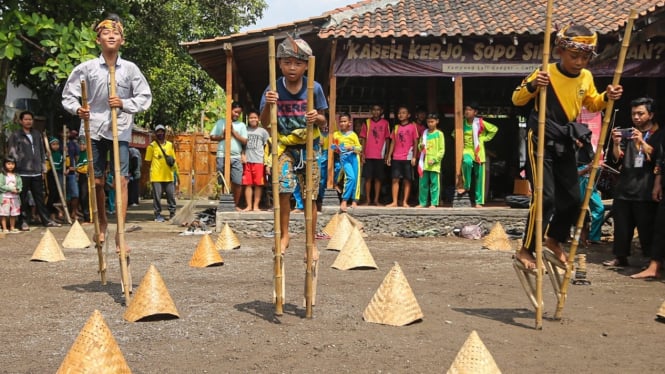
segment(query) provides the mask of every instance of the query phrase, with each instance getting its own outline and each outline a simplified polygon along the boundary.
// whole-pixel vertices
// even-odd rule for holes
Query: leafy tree
[[[137,63],[150,83],[154,98],[151,108],[137,122],[169,124],[180,130],[199,122],[200,113],[206,102],[215,100],[216,84],[178,44],[182,42],[231,34],[259,19],[266,5],[265,0],[229,0],[221,2],[217,0],[110,0],[100,3],[81,0],[5,0],[0,5],[0,98],[4,102],[6,91],[4,84],[9,75],[16,84],[24,83],[35,92],[44,106],[54,112],[59,106],[60,86],[75,65],[99,53],[94,44],[95,36],[91,29],[93,24],[108,12],[117,13],[124,21],[127,40],[121,52],[124,58]]]

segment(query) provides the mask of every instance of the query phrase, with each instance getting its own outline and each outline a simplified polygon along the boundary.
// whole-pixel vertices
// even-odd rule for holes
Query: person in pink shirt
[[[400,123],[395,126],[391,136],[391,140],[386,162],[391,167],[392,189],[392,202],[387,207],[398,207],[398,200],[400,183],[400,179],[402,179],[403,198],[401,206],[408,207],[408,200],[411,188],[411,182],[413,178],[413,170],[416,164],[418,139],[418,133],[415,124],[410,121],[410,114],[408,108],[402,106],[398,108],[397,117]]]
[[[361,155],[361,160],[363,167],[362,174],[365,178],[365,203],[371,205],[380,205],[379,201],[381,184],[385,177],[386,153],[390,143],[390,126],[387,120],[383,118],[383,108],[379,105],[374,105],[370,108],[372,117],[367,119],[363,124],[359,136],[363,151]],[[374,197],[371,196],[372,188],[373,184]]]

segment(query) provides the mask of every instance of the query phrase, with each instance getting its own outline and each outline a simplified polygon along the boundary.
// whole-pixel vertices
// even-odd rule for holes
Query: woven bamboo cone
[[[331,267],[341,270],[347,270],[357,268],[368,268],[377,269],[377,266],[358,228],[357,227],[353,227],[351,234]]]
[[[164,315],[165,319],[169,319],[168,315],[179,318],[179,314],[162,278],[155,266],[151,264],[146,274],[140,284],[135,294],[132,298],[123,316],[124,319],[130,322],[135,322],[146,317]]]
[[[335,232],[335,233],[329,241],[327,245],[327,250],[334,250],[339,251],[343,248],[351,233],[353,226],[351,222],[346,214],[340,214]]]
[[[496,222],[484,240],[483,247],[490,250],[503,251],[513,251],[513,246],[504,229],[500,222]]]
[[[99,311],[95,310],[84,326],[58,369],[57,373],[128,373],[132,373],[117,343]]]
[[[197,247],[190,260],[189,265],[190,267],[204,268],[210,266],[223,265],[224,261],[215,246],[215,244],[212,240],[209,234],[205,234],[198,243]]]
[[[216,242],[216,248],[219,250],[231,250],[240,248],[241,244],[237,237],[231,229],[227,223],[225,223],[220,233]]]
[[[63,248],[81,249],[89,247],[92,243],[83,229],[78,220],[75,220],[74,223],[70,229],[62,244]]]
[[[394,326],[403,326],[424,318],[421,309],[406,278],[397,262],[396,261],[394,266],[386,276],[363,313],[363,319],[368,322],[383,324]]]
[[[46,228],[46,232],[40,241],[32,256],[31,261],[57,262],[65,260],[65,256],[56,239],[50,230]]]
[[[447,372],[449,374],[476,373],[490,374],[501,373],[491,354],[479,337],[474,329],[471,333],[457,355],[451,366]]]
[[[665,322],[665,302],[663,302],[659,309],[657,313],[657,316],[660,321]]]
[[[341,213],[341,215],[346,216],[353,226],[357,227],[362,233],[362,231],[364,226],[362,222],[355,218],[351,215],[347,213]]]
[[[335,233],[336,232],[339,221],[339,213],[335,213],[330,220],[322,230],[322,232],[332,237]]]

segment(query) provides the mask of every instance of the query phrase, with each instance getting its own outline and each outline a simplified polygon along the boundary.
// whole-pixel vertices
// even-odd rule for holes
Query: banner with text
[[[504,43],[475,38],[477,39],[464,39],[462,44],[456,41],[443,39],[438,42],[388,42],[351,40],[340,44],[335,65],[335,76],[501,76],[525,76],[542,65],[542,42]],[[655,38],[651,40],[633,44],[629,48],[624,65],[623,77],[665,77],[665,70],[660,58],[665,58],[665,38]],[[600,44],[599,57],[594,58],[588,66],[595,76],[613,76],[621,43],[614,41]],[[558,61],[556,49],[552,48],[550,62]]]

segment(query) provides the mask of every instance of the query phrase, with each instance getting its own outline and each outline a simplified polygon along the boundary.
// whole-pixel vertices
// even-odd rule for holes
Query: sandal
[[[612,267],[624,267],[629,266],[628,260],[626,258],[622,257],[620,258],[618,257],[613,259],[604,261],[602,263],[603,266]]]

